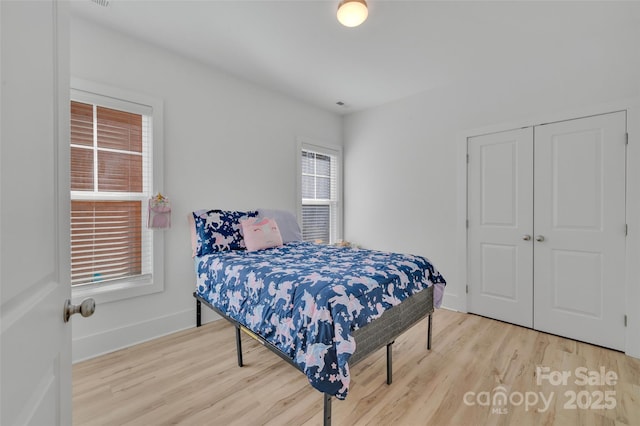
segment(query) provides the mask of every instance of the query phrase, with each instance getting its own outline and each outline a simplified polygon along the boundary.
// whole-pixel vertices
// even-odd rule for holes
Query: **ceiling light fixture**
[[[365,0],[342,0],[338,6],[337,17],[338,21],[343,25],[347,27],[356,27],[363,23],[368,18],[368,12],[367,5]]]

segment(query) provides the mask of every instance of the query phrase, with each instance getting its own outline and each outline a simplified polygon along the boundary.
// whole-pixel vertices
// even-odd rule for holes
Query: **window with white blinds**
[[[152,107],[91,93],[72,91],[70,139],[71,191],[71,280],[72,286],[101,285],[150,277],[153,269],[153,233],[146,227],[147,201],[152,194],[153,183],[152,156]]]
[[[332,244],[338,241],[340,230],[341,205],[340,200],[340,166],[341,156],[339,151],[314,145],[302,144],[300,153],[301,187],[301,208],[302,232],[304,240]]]

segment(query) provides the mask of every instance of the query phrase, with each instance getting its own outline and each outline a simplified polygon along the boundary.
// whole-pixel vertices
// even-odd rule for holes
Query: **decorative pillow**
[[[289,211],[285,210],[267,209],[258,209],[258,218],[271,218],[276,221],[282,237],[283,243],[286,243],[294,241],[303,241],[302,234],[300,227],[297,222],[295,215]]]
[[[241,250],[245,249],[244,241],[240,231],[240,220],[255,217],[257,216],[257,211],[250,211],[246,212],[238,211],[209,210],[207,211],[199,211],[193,212],[194,226],[196,237],[195,256],[200,256],[220,251],[233,250]]]
[[[189,227],[190,231],[191,242],[192,252],[192,257],[196,257],[197,247],[198,247],[197,240],[198,240],[194,216],[198,216],[202,213],[206,213],[206,211],[203,210],[195,212],[190,212],[187,217]]]
[[[247,251],[253,251],[282,246],[283,242],[277,223],[273,219],[265,218],[255,218],[250,219],[244,219],[240,221],[241,226],[243,230]]]

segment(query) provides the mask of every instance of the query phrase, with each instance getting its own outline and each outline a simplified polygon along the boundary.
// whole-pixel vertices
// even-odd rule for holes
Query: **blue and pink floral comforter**
[[[253,252],[241,251],[224,251],[196,257],[197,294],[232,318],[275,345],[298,365],[316,389],[342,399],[346,398],[350,380],[348,360],[355,350],[355,343],[351,332],[381,316],[383,312],[410,296],[434,284],[434,298],[437,307],[446,281],[425,257],[314,244],[305,242],[292,242],[281,247]]]

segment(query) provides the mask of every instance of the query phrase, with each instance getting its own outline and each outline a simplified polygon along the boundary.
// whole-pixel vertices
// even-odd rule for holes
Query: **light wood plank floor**
[[[384,348],[352,368],[352,381],[349,395],[345,401],[333,400],[333,425],[640,425],[640,361],[617,352],[477,316],[439,309],[434,316],[434,338],[432,350],[426,351],[426,319],[395,340],[393,355],[394,383],[386,386]],[[191,329],[74,365],[73,370],[74,425],[322,425],[322,396],[309,385],[305,376],[253,340],[243,335],[245,367],[236,366],[234,327],[222,320]],[[580,368],[599,371],[601,367],[616,374],[618,379],[615,385],[580,385]],[[536,375],[536,367],[547,367],[551,381]],[[570,372],[565,384],[552,384],[561,372]],[[501,406],[493,394],[505,393],[509,399]]]

